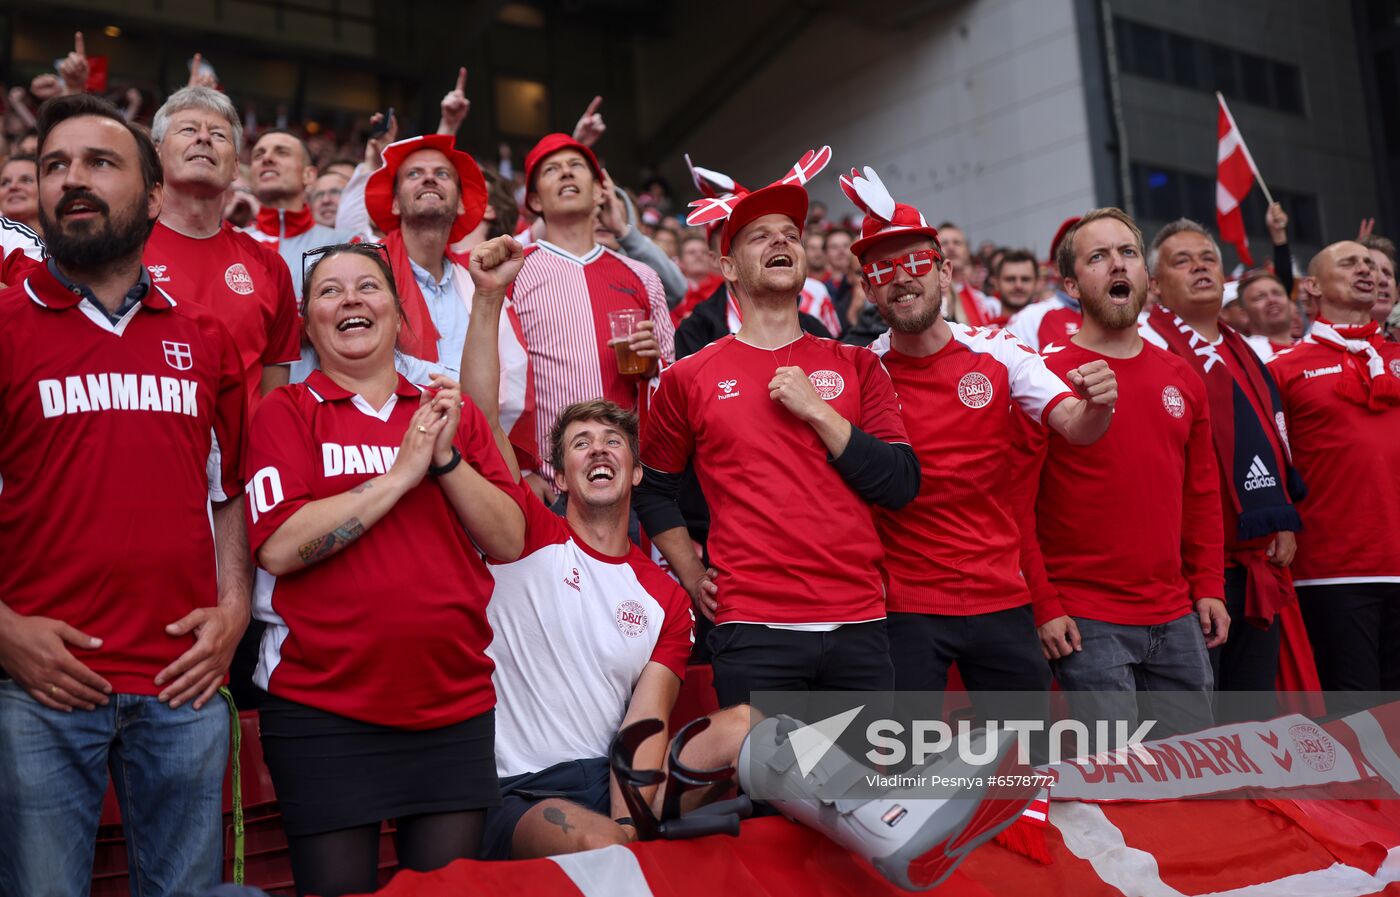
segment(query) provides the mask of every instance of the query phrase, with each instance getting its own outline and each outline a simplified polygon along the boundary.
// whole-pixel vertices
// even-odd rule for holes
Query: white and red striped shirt
[[[674,360],[674,331],[661,281],[650,268],[597,244],[582,258],[542,239],[527,249],[525,262],[509,294],[523,330],[531,362],[535,388],[537,445],[548,445],[549,434],[560,411],[572,403],[606,398],[630,410],[638,407],[644,382],[636,376],[619,374],[610,338],[608,312],[630,308],[644,310],[655,323],[655,334],[664,364]],[[553,472],[547,457],[541,459],[541,473],[548,478]]]

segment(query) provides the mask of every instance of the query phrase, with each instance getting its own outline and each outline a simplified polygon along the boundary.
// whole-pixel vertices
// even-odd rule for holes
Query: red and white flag
[[[1240,206],[1254,185],[1257,175],[1256,167],[1223,97],[1217,91],[1218,107],[1218,132],[1216,209],[1218,229],[1222,240],[1234,246],[1245,267],[1253,267],[1253,260],[1248,247]]]

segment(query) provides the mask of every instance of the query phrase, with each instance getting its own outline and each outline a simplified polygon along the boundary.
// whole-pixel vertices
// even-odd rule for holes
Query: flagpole
[[[1246,160],[1270,206],[1276,204],[1248,149],[1242,133],[1235,121],[1221,92],[1217,91],[1215,93],[1220,107],[1224,112],[1231,126],[1237,135],[1240,147]]]

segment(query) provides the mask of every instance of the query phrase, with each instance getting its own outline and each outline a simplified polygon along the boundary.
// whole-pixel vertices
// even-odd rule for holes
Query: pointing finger
[[[459,93],[464,93],[467,76],[467,67],[460,67],[455,87],[455,91]]]
[[[74,41],[74,52],[80,56],[86,56],[85,49],[85,43],[83,33],[80,31],[75,32]]]
[[[602,101],[601,95],[598,95],[592,100],[584,114],[584,118],[591,117],[596,112]]]

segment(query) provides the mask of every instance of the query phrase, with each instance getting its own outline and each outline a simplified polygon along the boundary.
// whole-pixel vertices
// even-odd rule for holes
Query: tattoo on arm
[[[543,812],[543,816],[545,821],[559,826],[564,833],[566,833],[575,827],[567,821],[564,811],[556,807],[546,807]]]
[[[330,533],[300,546],[298,552],[303,562],[309,565],[326,557],[343,548],[363,534],[365,527],[358,518],[351,518]]]
[[[350,493],[355,494],[362,493],[371,489],[373,480],[366,480],[366,481],[356,486],[349,490]]]

